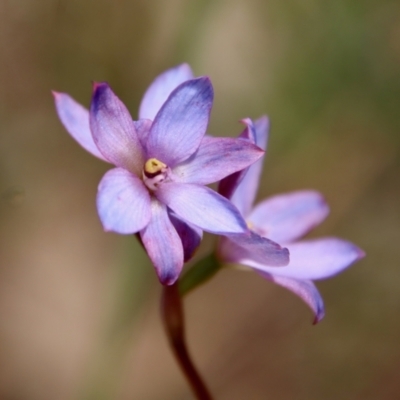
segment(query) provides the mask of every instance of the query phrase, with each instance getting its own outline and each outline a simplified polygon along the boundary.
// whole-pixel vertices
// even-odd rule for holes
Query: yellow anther
[[[147,160],[145,164],[144,169],[145,173],[150,174],[156,174],[161,171],[167,167],[166,164],[163,163],[155,158],[150,158],[152,159]]]

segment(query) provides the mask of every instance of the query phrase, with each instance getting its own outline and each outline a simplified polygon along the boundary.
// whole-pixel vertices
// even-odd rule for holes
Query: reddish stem
[[[194,366],[192,362],[186,346],[185,336],[183,307],[177,283],[170,286],[164,286],[161,302],[161,311],[165,329],[168,338],[174,354],[183,372],[195,395],[198,400],[213,400],[208,390]]]

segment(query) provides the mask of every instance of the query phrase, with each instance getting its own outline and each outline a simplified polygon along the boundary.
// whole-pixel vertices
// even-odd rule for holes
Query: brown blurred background
[[[158,315],[160,287],[149,262],[134,238],[104,233],[95,211],[96,186],[108,166],[86,153],[68,135],[56,117],[50,90],[66,91],[84,104],[89,104],[92,80],[107,80],[135,117],[144,89],[159,72],[186,60],[198,75],[209,74],[217,92],[209,131],[217,135],[236,135],[240,130],[238,119],[268,114],[273,124],[260,197],[301,188],[315,188],[324,193],[332,208],[330,218],[312,235],[333,234],[355,242],[367,252],[367,258],[334,279],[317,283],[325,299],[327,316],[319,326],[311,326],[312,314],[296,296],[248,272],[227,270],[186,298],[189,343],[195,360],[217,400],[277,399],[281,400],[400,399],[400,209],[400,2],[391,0],[267,0],[158,0],[0,0],[0,400],[156,400],[193,398],[170,353]],[[214,240],[207,238],[205,248]]]

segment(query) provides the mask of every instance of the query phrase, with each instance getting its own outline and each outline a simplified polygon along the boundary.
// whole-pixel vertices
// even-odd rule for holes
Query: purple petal
[[[67,94],[63,93],[53,92],[57,113],[62,123],[68,132],[82,147],[93,155],[104,161],[109,162],[99,150],[94,142],[89,125],[89,114],[88,110],[78,103],[71,97]]]
[[[250,167],[239,172],[221,181],[219,188],[219,192],[229,198],[242,214],[246,217],[250,212],[256,196],[264,160],[263,158],[256,162]],[[262,149],[265,149],[267,143],[269,127],[269,122],[267,117],[263,116],[253,123],[249,118],[241,121],[246,124],[246,128],[240,136],[255,144]]]
[[[254,122],[254,127],[256,134],[256,145],[265,151],[266,151],[267,147],[267,144],[269,135],[270,125],[268,117],[264,115],[258,119]]]
[[[264,161],[264,157],[251,166],[244,174],[244,177],[240,180],[236,189],[231,197],[231,201],[235,204],[244,216],[249,215],[257,193],[258,189]],[[269,122],[267,117],[263,116],[254,123],[253,128],[257,146],[265,150],[266,148],[269,130]],[[251,121],[248,120],[247,122],[249,125]],[[251,132],[250,128],[248,132]]]
[[[323,318],[325,314],[324,303],[322,298],[317,288],[312,281],[306,280],[299,280],[283,277],[276,276],[266,273],[260,273],[261,276],[291,291],[302,299],[311,309],[314,314],[313,324],[320,322]]]
[[[133,121],[134,126],[136,130],[138,137],[143,149],[144,149],[146,144],[147,138],[148,135],[152,124],[152,121],[147,119],[141,119],[137,121]]]
[[[229,238],[224,238],[220,240],[218,251],[219,257],[226,262],[240,263],[241,260],[250,258],[262,264],[274,267],[279,266],[286,266],[289,262],[289,253],[288,249],[282,247],[278,244],[266,238],[261,237],[255,233],[250,231],[250,233],[229,236]]]
[[[245,168],[230,175],[221,180],[218,186],[218,192],[226,198],[230,199],[238,186],[246,174],[249,168]],[[240,139],[243,139],[253,144],[257,143],[256,142],[256,135],[253,123],[251,119],[247,118],[240,121],[245,125],[245,128],[239,136]]]
[[[242,233],[247,231],[247,227],[245,222],[236,208],[226,199],[207,187],[193,184],[165,183],[154,193],[160,201],[164,203],[176,213],[179,217],[203,230],[217,234],[221,234]]]
[[[141,180],[135,175],[121,168],[116,168],[107,172],[102,179],[99,185],[97,197],[97,208],[103,226],[106,231],[113,231],[122,234],[130,234],[135,233],[142,229],[149,223],[151,215],[150,198],[148,191]]]
[[[187,262],[193,257],[195,252],[199,246],[201,242],[202,238],[202,230],[178,218],[172,211],[169,215],[170,219],[176,230],[181,239],[183,247],[184,253],[184,261]]]
[[[182,83],[193,78],[193,72],[188,64],[183,64],[170,69],[161,74],[154,80],[145,93],[140,106],[139,113],[139,118],[144,118],[153,120],[158,112],[173,90]]]
[[[250,258],[240,260],[240,263],[264,272],[270,273],[276,276],[280,276],[302,280],[312,280],[328,278],[342,271],[358,260],[364,257],[365,253],[360,249],[351,243],[337,238],[324,238],[314,240],[302,241],[288,245],[290,256],[290,262],[288,266],[276,269],[270,268],[264,264],[255,261]]]
[[[140,176],[144,162],[143,151],[132,119],[127,109],[106,83],[95,83],[89,115],[90,127],[93,135],[94,141],[101,152],[105,157],[117,166],[124,168]]]
[[[299,191],[286,194],[278,195],[265,200],[257,205],[248,217],[248,219],[258,233],[280,243],[288,243],[302,236],[324,220],[329,213],[329,209],[322,195],[314,191]]]
[[[152,214],[151,221],[140,233],[141,239],[152,262],[161,283],[165,285],[171,285],[176,281],[183,267],[183,250],[181,240],[178,234],[170,220],[168,214],[166,207],[154,198],[151,205]]]
[[[184,183],[194,183],[206,185],[220,180],[228,175],[233,173],[246,167],[253,163],[263,155],[263,151],[253,144],[247,141],[241,139],[225,138],[216,138],[204,137],[196,153],[183,163],[175,167],[173,171],[178,181]]]
[[[210,81],[207,77],[203,77],[184,82],[173,91],[164,104],[156,116],[147,139],[147,145],[148,158],[155,158],[166,164],[171,168],[190,157],[197,149],[206,131],[213,100],[213,89]]]

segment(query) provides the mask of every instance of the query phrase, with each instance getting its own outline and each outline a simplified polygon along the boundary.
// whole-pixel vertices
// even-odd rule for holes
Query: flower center
[[[146,186],[151,190],[156,190],[159,185],[167,178],[169,170],[168,166],[162,162],[155,158],[151,158],[145,162],[143,173],[143,180]]]
[[[165,164],[155,158],[150,158],[152,159],[147,160],[144,167],[144,173],[147,177],[151,178],[161,173],[162,173],[163,169],[166,169],[167,167]]]

